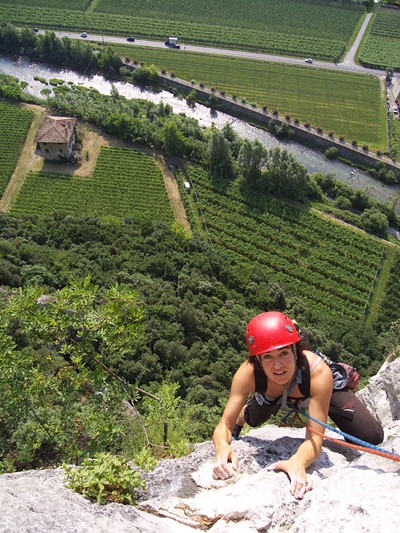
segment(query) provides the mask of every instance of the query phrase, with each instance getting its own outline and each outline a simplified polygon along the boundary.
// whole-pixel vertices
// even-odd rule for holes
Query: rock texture
[[[303,500],[297,501],[290,495],[288,478],[284,473],[267,471],[265,467],[280,458],[287,458],[294,452],[304,437],[304,429],[268,426],[251,431],[233,444],[239,457],[239,469],[235,478],[227,481],[213,480],[211,474],[214,453],[212,442],[200,443],[188,457],[160,462],[156,469],[148,474],[146,491],[141,494],[137,508],[115,504],[101,506],[92,503],[63,486],[63,473],[60,469],[24,472],[0,476],[0,531],[10,533],[69,532],[192,533],[203,530],[213,533],[287,532],[292,533],[336,533],[345,532],[398,533],[400,529],[400,514],[397,509],[400,498],[400,463],[368,453],[363,453],[326,440],[320,458],[308,471],[314,479],[314,489],[306,494]],[[400,455],[400,384],[397,378],[400,372],[400,358],[384,365],[377,375],[359,394],[380,419],[385,427],[385,441],[380,447]],[[341,439],[336,433],[328,431],[328,435]]]

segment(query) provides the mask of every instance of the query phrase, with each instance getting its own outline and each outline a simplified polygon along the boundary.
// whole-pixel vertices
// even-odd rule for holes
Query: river
[[[114,82],[113,84],[120,94],[128,98],[142,98],[158,103],[162,101],[171,105],[175,113],[184,113],[188,116],[197,119],[202,126],[210,126],[214,123],[216,127],[221,127],[228,122],[241,137],[252,140],[257,139],[267,148],[276,147],[285,148],[295,156],[307,169],[309,173],[319,172],[335,174],[336,178],[345,182],[354,188],[364,190],[373,197],[385,201],[390,201],[400,193],[400,185],[388,186],[372,178],[369,174],[337,160],[329,160],[322,154],[297,142],[286,140],[280,140],[265,130],[258,128],[224,113],[211,110],[205,106],[198,104],[193,108],[189,107],[184,99],[180,99],[168,91],[154,92],[123,82]],[[25,90],[36,97],[44,98],[41,92],[44,88],[51,89],[51,85],[45,85],[33,77],[48,79],[55,78],[86,87],[92,87],[104,94],[110,94],[113,83],[98,75],[82,75],[70,70],[59,69],[36,63],[32,63],[25,59],[21,58],[15,61],[9,58],[0,57],[0,72],[10,75],[28,84]],[[397,211],[400,216],[400,205],[397,205]]]

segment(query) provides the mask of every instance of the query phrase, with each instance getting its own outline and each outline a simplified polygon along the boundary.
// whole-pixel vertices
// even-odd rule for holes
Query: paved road
[[[265,61],[271,61],[280,63],[305,65],[304,59],[280,56],[254,52],[233,50],[203,46],[194,45],[181,43],[181,49],[173,51],[177,53],[182,53],[182,51],[205,53],[216,55],[220,55]],[[164,42],[139,39],[132,43],[128,43],[125,38],[103,35],[89,33],[87,38],[82,38],[79,33],[55,32],[58,37],[66,36],[72,39],[78,39],[94,41],[102,43],[112,43],[127,44],[132,47],[139,46],[146,46],[165,49]],[[313,61],[313,64],[308,64],[308,68],[323,68],[342,71],[376,75],[381,76],[387,75],[385,71],[365,68],[354,63],[354,54],[351,50],[342,63],[337,64],[321,61]],[[368,22],[364,23],[357,38],[360,42]]]

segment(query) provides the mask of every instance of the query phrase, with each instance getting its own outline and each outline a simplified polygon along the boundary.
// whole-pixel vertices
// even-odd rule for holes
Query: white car
[[[399,109],[397,105],[394,105],[393,108],[393,113],[397,114],[399,113]]]
[[[81,35],[82,38],[87,38],[87,33],[86,32],[82,32]]]
[[[312,64],[313,62],[312,58],[306,58],[304,61],[307,63]]]

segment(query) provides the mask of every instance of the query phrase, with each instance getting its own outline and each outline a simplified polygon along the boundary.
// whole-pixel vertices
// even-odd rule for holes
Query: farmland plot
[[[371,30],[360,55],[360,61],[363,65],[378,68],[392,67],[400,71],[400,10],[391,9],[380,7],[377,15],[373,23]]]
[[[211,240],[225,258],[232,263],[246,267],[258,266],[271,280],[283,285],[288,294],[300,297],[317,316],[334,317],[339,315],[347,319],[359,320],[363,318],[369,295],[384,246],[374,239],[360,235],[343,226],[331,222],[306,210],[301,210],[283,202],[248,192],[245,203],[235,184],[224,184],[220,187],[208,177],[205,171],[191,167],[189,172],[204,225]]]
[[[47,215],[57,212],[74,215],[86,215],[102,217],[112,216],[117,217],[148,218],[167,221],[173,221],[173,216],[163,181],[162,174],[151,157],[131,149],[102,147],[93,175],[87,178],[45,173],[33,173],[29,174],[11,210],[12,214],[25,214]]]
[[[75,3],[67,9],[58,3],[54,7],[50,1],[40,0],[38,4],[17,0],[17,4],[10,2],[0,5],[0,16],[15,24],[40,22],[45,27],[61,25],[67,28],[99,32],[135,35],[164,39],[169,35],[177,34],[182,41],[217,44],[234,48],[244,48],[298,56],[309,55],[329,60],[338,59],[364,10],[355,4],[334,4],[326,0],[305,1],[301,0],[231,0],[228,10],[225,0],[187,0],[183,1],[161,0],[150,0],[143,2],[136,0],[100,0],[83,11],[87,3],[77,7]]]
[[[0,102],[0,196],[3,195],[5,189],[12,175],[18,160],[18,157],[22,148],[29,128],[33,118],[33,114],[26,109],[10,104],[4,102]]]
[[[163,68],[181,78],[204,83],[206,87],[214,86],[217,90],[224,90],[228,96],[246,97],[248,103],[254,102],[260,107],[266,104],[269,110],[278,109],[280,116],[290,112],[292,118],[297,117],[301,122],[310,121],[313,126],[320,125],[327,132],[332,129],[337,136],[343,134],[350,141],[355,138],[360,143],[367,143],[371,149],[386,150],[386,131],[385,116],[379,79],[375,77],[329,70],[311,69],[307,67],[235,58],[199,54],[182,50],[177,54],[169,50],[161,50],[143,47],[138,47],[131,51],[127,50],[126,54],[131,53],[133,59]]]

